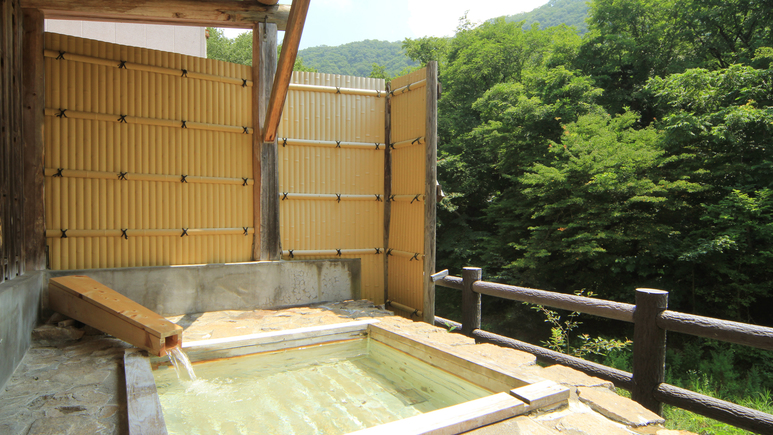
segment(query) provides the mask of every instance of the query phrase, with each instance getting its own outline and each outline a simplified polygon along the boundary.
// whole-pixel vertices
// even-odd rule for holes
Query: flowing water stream
[[[170,349],[167,354],[176,372],[178,379],[195,381],[197,378],[194,372],[191,362],[179,345]]]

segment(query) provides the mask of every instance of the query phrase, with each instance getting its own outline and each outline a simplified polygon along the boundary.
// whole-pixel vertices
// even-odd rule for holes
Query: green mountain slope
[[[366,77],[370,75],[374,63],[385,66],[387,74],[394,76],[407,67],[416,66],[416,64],[406,57],[401,48],[401,42],[392,42],[373,40],[365,40],[333,47],[329,46],[310,47],[299,51],[298,57],[302,58],[304,66],[316,68],[318,72]]]
[[[525,26],[530,26],[535,22],[539,23],[541,28],[556,26],[562,24],[569,26],[574,26],[581,35],[587,32],[587,25],[585,22],[587,15],[588,7],[585,0],[550,0],[548,3],[531,11],[505,17],[505,21],[512,22],[525,20]]]

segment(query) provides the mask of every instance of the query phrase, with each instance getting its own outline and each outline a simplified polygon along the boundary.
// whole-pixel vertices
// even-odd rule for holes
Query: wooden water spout
[[[164,356],[168,349],[181,345],[182,328],[159,315],[87,276],[67,276],[49,279],[49,300],[51,309],[123,340],[158,356]]]

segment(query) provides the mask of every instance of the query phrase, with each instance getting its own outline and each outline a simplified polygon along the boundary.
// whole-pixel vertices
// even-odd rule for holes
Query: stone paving
[[[169,319],[185,328],[183,341],[192,341],[345,322],[377,317],[383,326],[423,341],[429,341],[445,350],[461,356],[485,357],[490,363],[534,381],[551,380],[570,388],[571,396],[568,405],[545,411],[539,411],[468,432],[477,435],[511,434],[626,435],[646,434],[659,435],[686,435],[690,432],[665,430],[662,425],[663,420],[631,400],[616,394],[612,384],[563,366],[539,367],[533,355],[488,344],[475,344],[473,339],[426,324],[394,316],[367,301],[348,301],[280,310],[224,311],[173,317]],[[0,434],[128,434],[123,366],[123,351],[131,345],[87,327],[45,325],[34,330],[32,346],[0,395]]]

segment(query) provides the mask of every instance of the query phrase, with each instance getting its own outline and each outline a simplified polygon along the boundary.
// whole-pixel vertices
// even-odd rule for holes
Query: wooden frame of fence
[[[660,290],[636,289],[636,305],[482,281],[480,268],[464,268],[463,278],[447,276],[436,281],[435,285],[462,290],[462,324],[435,316],[436,325],[459,331],[474,338],[479,342],[487,342],[531,353],[546,362],[561,364],[614,383],[618,387],[631,391],[633,399],[654,412],[662,415],[662,404],[671,405],[748,430],[760,433],[773,433],[773,415],[664,383],[666,339],[666,331],[673,331],[773,351],[773,328],[759,326],[683,313],[667,310],[668,293]],[[634,323],[634,363],[633,374],[509,338],[481,330],[481,309],[480,298],[482,294]]]

